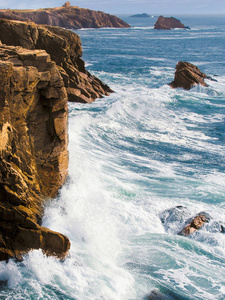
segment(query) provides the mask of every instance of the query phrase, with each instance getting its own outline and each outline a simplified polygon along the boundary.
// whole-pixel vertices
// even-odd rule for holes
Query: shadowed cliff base
[[[42,24],[54,26],[58,26],[69,29],[94,28],[112,27],[117,28],[127,28],[131,26],[119,18],[115,16],[99,11],[95,11],[88,9],[80,8],[75,6],[66,5],[62,7],[39,9],[34,9],[18,10],[4,9],[0,10],[0,18],[12,20],[27,21],[32,21],[38,24]]]
[[[85,63],[81,58],[82,54],[82,50],[80,37],[75,32],[58,27],[43,25],[37,25],[32,22],[26,22],[5,20],[1,19],[0,22],[0,39],[4,44],[24,47],[27,49],[45,49],[50,55],[52,60],[55,61],[62,77],[67,91],[69,101],[74,102],[91,103],[97,98],[101,98],[108,95],[113,92],[108,86],[92,75],[85,69]]]

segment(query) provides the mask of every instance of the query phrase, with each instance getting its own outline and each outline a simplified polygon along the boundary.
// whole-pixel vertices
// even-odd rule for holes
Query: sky
[[[145,13],[157,15],[164,14],[164,15],[187,14],[225,14],[225,0],[70,0],[71,5],[72,5],[90,9],[103,11],[107,13],[116,14],[128,14]],[[0,0],[0,8],[22,9],[29,8],[33,9],[37,8],[58,7],[63,5],[66,0],[55,0],[42,0],[36,1],[24,0],[20,1],[16,0]]]

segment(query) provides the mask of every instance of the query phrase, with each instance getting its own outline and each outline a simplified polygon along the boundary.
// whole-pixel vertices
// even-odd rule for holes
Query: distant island
[[[152,16],[146,13],[141,13],[143,14],[137,14],[129,16],[129,17],[140,18],[148,18],[152,17]]]
[[[15,10],[9,9],[0,9],[0,18],[5,19],[21,21],[31,21],[37,24],[44,25],[58,26],[69,29],[94,28],[112,27],[115,28],[127,28],[131,26],[116,16],[111,15],[100,11],[96,11],[88,9],[80,8],[77,6],[71,6],[69,0],[61,7],[38,9]]]
[[[167,30],[176,29],[174,28],[191,29],[187,26],[186,26],[180,22],[181,21],[173,17],[167,17],[159,16],[155,24],[154,25],[154,29]]]

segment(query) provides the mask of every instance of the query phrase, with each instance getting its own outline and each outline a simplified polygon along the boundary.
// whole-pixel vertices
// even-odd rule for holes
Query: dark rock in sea
[[[59,26],[65,28],[71,29],[90,28],[115,27],[116,28],[126,28],[131,27],[126,22],[115,16],[99,11],[95,11],[87,9],[80,8],[76,6],[70,6],[70,2],[66,2],[62,7],[28,10],[20,10],[0,9],[0,18],[12,20],[29,21],[35,22],[37,24],[42,24],[54,26]]]
[[[149,294],[146,298],[146,300],[177,300],[181,298],[174,297],[170,295],[167,295],[161,292],[157,289],[155,289],[151,291],[150,296]]]
[[[198,84],[199,84],[206,87],[209,86],[205,83],[204,79],[211,79],[207,75],[201,72],[198,67],[188,62],[179,61],[176,66],[175,76],[173,81],[169,85],[173,88],[183,88],[187,90],[191,89],[193,87]]]
[[[152,17],[152,16],[146,13],[141,13],[143,14],[137,14],[129,16],[129,17],[138,18],[148,18]]]
[[[20,47],[0,45],[0,260],[5,260],[14,257],[21,258],[22,254],[32,249],[41,249],[47,254],[64,258],[70,247],[69,239],[65,236],[40,225],[43,210],[42,206],[44,199],[54,197],[65,181],[68,173],[67,128],[68,111],[66,90],[57,65],[50,59],[50,55],[45,50],[28,50]],[[30,27],[30,35],[24,36],[29,45],[31,36],[34,42],[38,36],[38,32],[34,27]],[[17,27],[17,33],[21,34],[21,27]],[[6,25],[5,32],[9,34],[9,29]]]
[[[159,16],[154,26],[154,29],[163,30],[169,30],[177,28],[186,29],[190,29],[190,28],[181,23],[178,19],[171,17],[168,18],[168,17]]]
[[[194,217],[191,220],[178,234],[179,235],[187,236],[193,233],[197,230],[203,227],[204,224],[210,221],[211,217],[210,218],[209,214],[208,214],[204,212],[201,212]]]
[[[85,68],[84,62],[81,58],[82,54],[81,41],[79,36],[75,32],[58,27],[43,25],[37,25],[31,22],[27,22],[4,20],[0,20],[0,39],[4,44],[24,47],[28,49],[45,49],[49,55],[50,54],[52,60],[56,62],[59,71],[63,79],[67,92],[69,101],[75,102],[92,103],[96,98],[100,98],[113,92],[111,89],[97,78],[89,73]]]

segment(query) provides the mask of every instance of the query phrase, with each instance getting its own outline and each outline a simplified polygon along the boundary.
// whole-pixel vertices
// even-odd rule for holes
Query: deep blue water
[[[121,17],[133,26],[128,29],[93,29],[77,31],[81,38],[83,46],[83,56],[88,70],[109,85],[116,92],[89,105],[70,103],[69,131],[70,169],[70,179],[58,197],[46,207],[44,225],[68,235],[72,243],[69,257],[63,262],[43,256],[41,251],[33,251],[20,263],[0,263],[0,299],[20,299],[135,300],[144,299],[155,288],[172,299],[225,299],[225,234],[221,232],[221,225],[225,227],[225,142],[225,16],[177,16],[190,30],[157,31],[152,28],[157,18],[140,19]],[[173,79],[176,63],[180,60],[189,61],[218,81],[207,81],[208,87],[196,87],[189,91],[171,89],[168,85]],[[212,218],[202,229],[187,238],[177,235],[188,219],[203,211],[207,212]],[[182,206],[181,210],[173,210],[177,206]]]

